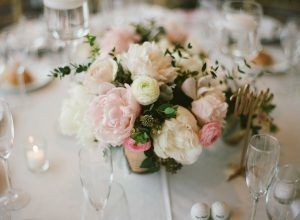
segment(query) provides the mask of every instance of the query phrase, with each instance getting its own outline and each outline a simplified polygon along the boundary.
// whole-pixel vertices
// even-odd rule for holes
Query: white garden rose
[[[135,44],[131,44],[127,53],[123,54],[121,61],[125,68],[131,72],[133,80],[141,76],[148,76],[153,78],[160,82],[166,83],[167,82],[172,82],[177,76],[176,68],[172,67],[172,58],[169,56],[165,56],[164,52],[159,45],[153,42],[146,42],[141,45]]]
[[[154,79],[150,77],[146,76],[142,76],[136,79],[135,79],[131,86],[132,90],[132,92],[137,101],[142,105],[148,105],[154,103],[158,98],[160,94],[160,89],[157,81]]]
[[[205,93],[207,94],[205,94],[202,98],[201,96],[198,100],[192,102],[192,111],[196,116],[201,123],[203,124],[211,122],[223,122],[226,116],[228,107],[225,96],[220,90],[216,89]]]
[[[95,94],[97,93],[99,84],[105,82],[112,82],[115,78],[117,73],[118,67],[116,62],[110,57],[102,57],[100,58],[94,62],[88,70],[84,80],[84,85],[90,92]]]
[[[184,164],[191,164],[195,162],[198,158],[202,151],[202,147],[200,144],[198,135],[199,129],[197,125],[197,122],[193,115],[186,109],[180,106],[179,106],[177,110],[177,116],[178,117],[166,120],[164,124],[160,133],[154,137],[154,150],[157,155],[162,158],[173,158],[178,162]]]
[[[62,134],[67,135],[76,135],[79,141],[83,144],[92,142],[94,140],[93,133],[90,127],[85,119],[85,115],[90,101],[92,96],[88,92],[86,88],[79,84],[75,83],[70,86],[69,95],[70,97],[63,102],[62,107],[61,113],[59,119],[59,123]]]

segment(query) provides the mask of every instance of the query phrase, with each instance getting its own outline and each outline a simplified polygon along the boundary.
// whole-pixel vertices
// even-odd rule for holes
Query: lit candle
[[[282,182],[278,182],[275,189],[275,197],[283,202],[287,202],[292,199],[293,199],[295,193],[295,189],[294,184],[284,182],[280,181]]]
[[[65,10],[74,9],[79,7],[83,4],[83,0],[44,0],[44,5],[47,7],[55,9]]]
[[[28,165],[30,169],[35,170],[41,170],[45,163],[45,155],[44,151],[37,146],[38,145],[33,145],[32,148],[32,150],[28,150],[26,154],[27,158]]]
[[[257,27],[258,25],[254,17],[250,15],[243,13],[231,13],[233,14],[228,14],[226,15],[227,21],[227,28],[231,30],[238,31],[254,31]]]

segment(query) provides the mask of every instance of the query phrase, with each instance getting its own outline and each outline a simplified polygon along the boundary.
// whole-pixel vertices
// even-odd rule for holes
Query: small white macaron
[[[228,205],[225,202],[217,201],[213,203],[211,207],[211,214],[213,219],[216,220],[227,220],[229,217],[230,213],[230,209]]]
[[[191,211],[191,216],[192,220],[208,220],[210,217],[210,209],[208,205],[204,203],[200,202],[198,203],[196,203],[192,206]]]

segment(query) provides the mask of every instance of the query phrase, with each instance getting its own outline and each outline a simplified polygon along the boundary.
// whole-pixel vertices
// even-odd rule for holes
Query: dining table
[[[13,188],[22,189],[30,195],[30,203],[21,210],[11,212],[12,220],[68,220],[91,219],[87,217],[92,209],[83,192],[79,176],[78,152],[81,147],[74,137],[65,136],[60,133],[58,120],[63,102],[68,95],[68,89],[72,80],[67,78],[62,80],[56,79],[41,89],[31,92],[26,95],[24,104],[12,108],[15,130],[15,136],[12,155],[8,158]],[[135,174],[119,167],[114,179],[124,188],[128,202],[129,209],[132,220],[189,220],[191,207],[198,202],[204,202],[210,206],[216,201],[225,201],[231,209],[231,220],[243,220],[249,218],[251,207],[251,196],[246,185],[245,178],[241,176],[231,181],[227,181],[228,167],[231,162],[239,162],[242,146],[229,146],[220,139],[214,146],[208,149],[204,149],[197,162],[191,165],[185,166],[175,174],[166,173],[162,170],[156,173],[148,174]],[[258,88],[269,88],[274,94],[274,101],[276,108],[273,114],[274,120],[280,129],[274,135],[280,141],[280,165],[287,164],[293,164],[300,169],[300,74],[287,72],[278,74],[274,73],[265,74],[255,79]],[[47,143],[49,168],[46,172],[35,173],[28,169],[25,154],[25,139],[30,135],[36,135],[44,137]],[[256,219],[267,220],[265,198],[261,198],[259,202]],[[4,191],[6,187],[4,171],[0,168],[0,192]],[[4,97],[10,101],[19,98],[14,95],[9,95],[0,92],[0,97]]]

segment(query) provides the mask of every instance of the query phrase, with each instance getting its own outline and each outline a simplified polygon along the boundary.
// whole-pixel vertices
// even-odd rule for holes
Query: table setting
[[[299,148],[300,70],[300,26],[298,18],[291,17],[285,23],[265,14],[262,5],[254,1],[227,0],[221,3],[203,1],[202,7],[191,10],[174,9],[133,1],[103,1],[101,11],[94,14],[87,0],[43,0],[44,14],[36,19],[26,18],[0,31],[0,110],[0,220],[94,219],[103,220],[230,220],[246,219],[273,220],[300,220],[300,152]]]

